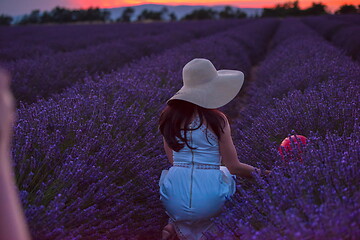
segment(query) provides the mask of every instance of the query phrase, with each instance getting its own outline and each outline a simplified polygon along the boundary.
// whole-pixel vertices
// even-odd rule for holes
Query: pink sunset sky
[[[195,0],[191,1],[181,0],[171,0],[173,1],[163,0],[146,1],[140,0],[34,0],[30,1],[26,0],[0,0],[0,14],[18,15],[22,14],[29,13],[34,9],[49,10],[57,6],[65,7],[74,9],[75,8],[86,8],[91,7],[110,8],[128,6],[146,4],[155,4],[178,5],[206,5],[210,6],[217,5],[230,5],[242,8],[257,8],[272,7],[279,3],[289,2],[287,1],[271,1],[247,0],[243,1],[235,0]],[[299,4],[300,8],[306,8],[311,6],[312,2],[320,2],[328,6],[329,10],[333,11],[339,8],[340,5],[347,4],[352,4],[356,5],[360,4],[360,0],[327,0],[321,1],[299,0]]]

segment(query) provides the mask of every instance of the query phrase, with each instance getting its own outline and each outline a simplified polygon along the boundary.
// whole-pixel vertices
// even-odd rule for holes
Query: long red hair
[[[166,141],[170,148],[177,152],[181,150],[186,144],[189,148],[193,148],[188,144],[188,140],[186,136],[187,131],[193,131],[188,127],[191,121],[193,115],[197,112],[200,120],[199,126],[193,130],[199,128],[203,124],[204,118],[206,122],[206,131],[209,125],[216,135],[219,141],[224,128],[226,123],[224,118],[225,114],[220,111],[216,109],[207,109],[186,101],[180,100],[171,100],[162,112],[160,116],[159,123],[159,129],[161,133],[164,137]],[[182,129],[184,131],[184,135],[180,134]],[[183,122],[184,128],[181,128]],[[181,140],[179,142],[176,137]]]

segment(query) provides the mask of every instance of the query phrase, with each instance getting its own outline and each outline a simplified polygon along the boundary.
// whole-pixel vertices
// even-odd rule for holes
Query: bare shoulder
[[[219,113],[224,120],[225,121],[225,125],[224,128],[228,128],[229,126],[229,121],[227,117],[223,112],[219,111]]]

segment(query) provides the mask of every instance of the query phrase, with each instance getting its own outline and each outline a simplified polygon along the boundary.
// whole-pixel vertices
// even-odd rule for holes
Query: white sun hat
[[[214,109],[223,106],[232,100],[239,92],[244,82],[244,76],[243,72],[236,70],[216,70],[212,63],[209,60],[201,58],[195,58],[185,65],[182,72],[183,78],[183,87],[176,93],[167,102],[175,99],[187,101],[208,109]]]

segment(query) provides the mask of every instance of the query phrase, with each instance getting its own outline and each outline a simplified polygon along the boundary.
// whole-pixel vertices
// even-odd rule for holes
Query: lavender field
[[[272,174],[265,179],[256,175],[254,180],[237,178],[237,191],[232,200],[226,203],[223,214],[213,219],[219,229],[218,233],[207,233],[208,239],[352,239],[360,239],[360,118],[360,76],[359,15],[343,17],[329,16],[279,19],[271,18],[215,21],[193,21],[172,23],[4,27],[0,27],[0,65],[8,69],[13,75],[12,88],[18,105],[12,153],[19,192],[33,239],[39,240],[52,239],[160,239],[162,228],[167,224],[167,216],[160,200],[158,181],[162,170],[171,167],[162,148],[162,139],[157,128],[158,117],[166,102],[182,85],[181,72],[184,65],[193,58],[206,58],[212,61],[217,69],[238,69],[245,73],[245,84],[238,96],[222,109],[232,119],[232,133],[240,161],[257,167],[272,169]],[[279,144],[290,134],[302,134],[310,140],[303,150],[303,162],[284,161],[278,152]]]

